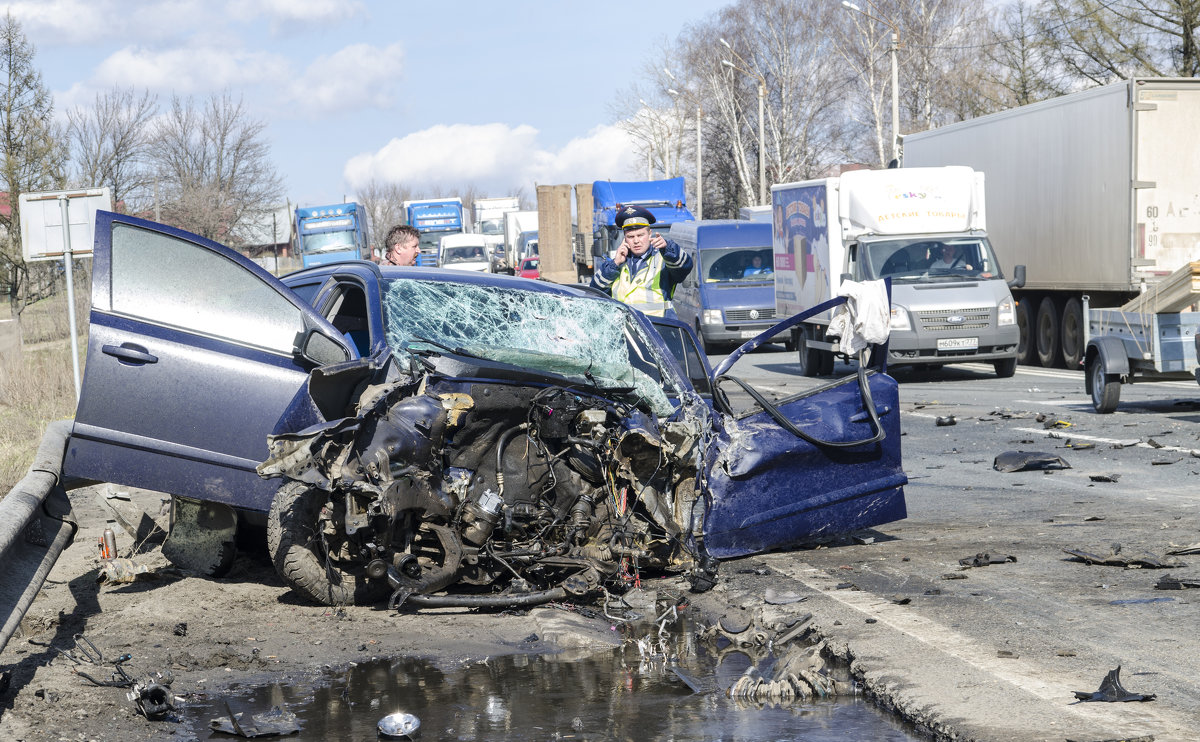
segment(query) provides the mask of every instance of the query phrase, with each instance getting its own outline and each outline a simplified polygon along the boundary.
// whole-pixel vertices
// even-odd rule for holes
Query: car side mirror
[[[350,359],[350,354],[347,349],[315,328],[308,328],[304,333],[299,349],[299,355],[304,359],[318,366],[322,366],[345,361]]]
[[[1026,265],[1021,264],[1014,266],[1014,277],[1006,283],[1011,288],[1022,288],[1026,282]]]

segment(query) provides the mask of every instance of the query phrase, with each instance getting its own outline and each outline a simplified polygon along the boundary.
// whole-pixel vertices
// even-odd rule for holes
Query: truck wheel
[[[1040,303],[1037,314],[1036,327],[1036,336],[1037,355],[1041,365],[1047,368],[1056,367],[1061,361],[1061,343],[1059,310],[1052,296],[1045,296]]]
[[[1016,309],[1016,319],[1019,332],[1019,338],[1017,352],[1017,362],[1022,365],[1037,365],[1036,343],[1034,339],[1035,315],[1031,296],[1018,301]]]
[[[1015,374],[1017,363],[1017,357],[1010,358],[993,361],[995,372],[998,378],[1012,378]]]
[[[1087,371],[1090,381],[1092,402],[1096,412],[1103,414],[1112,413],[1118,405],[1120,393],[1120,383],[1118,375],[1106,373],[1102,358],[1097,355],[1091,361]]]
[[[820,370],[819,374],[822,376],[829,376],[833,374],[836,357],[834,353],[830,351],[819,351],[821,357]]]
[[[808,377],[815,377],[820,375],[822,370],[822,351],[811,347],[808,340],[809,330],[805,328],[800,331],[797,345],[798,357],[801,375]]]
[[[1078,369],[1083,355],[1084,334],[1082,304],[1078,297],[1070,297],[1064,305],[1061,321],[1061,340],[1063,361],[1068,369]]]
[[[267,541],[272,560],[279,575],[290,587],[308,600],[322,605],[367,605],[375,603],[387,596],[390,587],[385,580],[367,580],[362,565],[343,559],[343,537],[336,524],[340,521],[327,511],[328,493],[301,482],[289,482],[280,488],[273,499],[267,521]],[[326,526],[332,519],[334,534],[326,533]]]
[[[713,349],[712,344],[705,340],[704,336],[702,333],[699,320],[697,320],[694,327],[696,336],[699,342],[701,351],[710,356]]]

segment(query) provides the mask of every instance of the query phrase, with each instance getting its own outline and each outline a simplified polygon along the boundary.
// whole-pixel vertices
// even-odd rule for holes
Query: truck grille
[[[923,330],[933,332],[946,332],[987,328],[990,324],[992,307],[978,307],[972,308],[920,311],[915,312]],[[964,321],[957,323],[949,323],[948,318],[952,316],[962,317]]]
[[[756,311],[751,309],[739,309],[725,310],[725,319],[727,323],[760,321],[765,320],[773,320],[775,317],[775,310],[773,307],[757,308],[758,318],[751,318],[751,311]]]

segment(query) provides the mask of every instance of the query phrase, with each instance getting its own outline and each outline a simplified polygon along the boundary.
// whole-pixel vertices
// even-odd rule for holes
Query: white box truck
[[[512,266],[508,265],[504,249],[505,214],[520,210],[520,197],[477,198],[472,204],[474,232],[484,236],[488,247],[487,251],[492,263],[493,272],[508,271]]]
[[[506,261],[510,271],[520,264],[521,259],[527,255],[522,254],[523,246],[536,239],[538,228],[538,211],[533,210],[507,212],[505,216],[505,249]]]
[[[989,230],[1005,268],[1018,263],[1027,265],[1028,283],[1014,292],[1021,335],[1020,362],[1078,369],[1086,349],[1082,297],[1088,295],[1092,307],[1118,307],[1188,262],[1200,259],[1200,138],[1195,133],[1200,116],[1200,79],[1148,79],[1140,77],[904,137],[904,167],[962,164],[987,174]]]
[[[998,376],[1009,377],[1015,372],[1018,335],[1010,286],[1022,284],[1024,268],[1018,265],[1013,281],[1006,283],[985,231],[984,177],[966,166],[850,171],[838,177],[772,186],[776,313],[780,317],[796,315],[838,295],[843,281],[891,280],[891,329],[888,351],[888,365],[937,367],[944,364],[976,361],[992,363]],[[802,372],[808,376],[831,374],[837,346],[826,337],[830,315],[826,312],[792,330]]]

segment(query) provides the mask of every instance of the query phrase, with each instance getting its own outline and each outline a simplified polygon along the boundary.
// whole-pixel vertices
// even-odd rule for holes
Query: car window
[[[302,311],[280,293],[241,266],[202,246],[168,235],[123,224],[114,224],[112,240],[112,311],[194,332],[290,354],[293,350],[297,334],[303,330]]]
[[[700,359],[698,350],[694,341],[684,328],[671,325],[661,325],[656,323],[655,328],[678,363],[684,370],[696,391],[703,397],[711,397],[711,383],[708,373]]]

